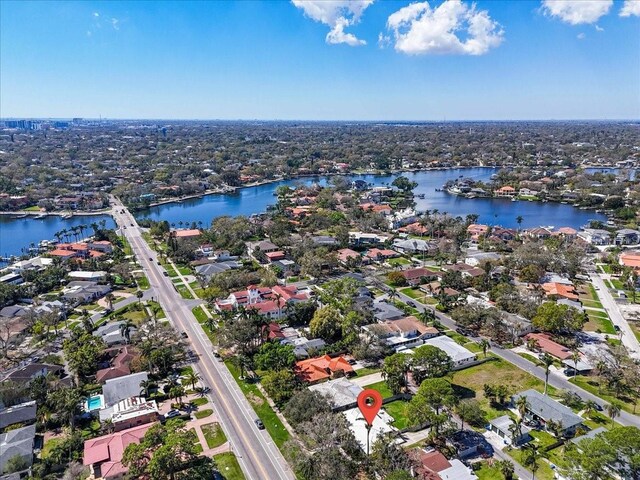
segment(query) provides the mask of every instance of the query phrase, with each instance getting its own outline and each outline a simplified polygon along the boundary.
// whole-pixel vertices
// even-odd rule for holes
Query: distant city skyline
[[[0,118],[10,118],[194,120],[400,121],[637,120],[640,114],[640,0],[556,0],[488,1],[441,0],[428,2],[355,0],[299,0],[276,2],[19,2],[13,0],[0,2]]]

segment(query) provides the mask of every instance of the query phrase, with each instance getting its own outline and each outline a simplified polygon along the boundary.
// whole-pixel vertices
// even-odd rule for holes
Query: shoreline
[[[70,212],[65,211],[47,212],[18,210],[16,211],[0,211],[0,216],[19,216],[23,218],[29,217],[42,216],[48,217],[49,216],[61,216],[69,215]],[[107,215],[111,216],[112,212],[111,207],[110,209],[86,211],[74,211],[71,215],[71,217],[90,216],[96,216]],[[22,218],[12,218],[18,220]],[[22,217],[22,215],[26,215],[26,217]]]
[[[493,169],[499,169],[506,166],[494,166],[479,165],[475,166],[435,167],[404,169],[397,169],[386,171],[344,172],[312,173],[306,173],[298,174],[294,176],[260,180],[238,186],[228,186],[208,190],[202,193],[186,195],[181,197],[165,199],[150,203],[147,207],[138,208],[134,211],[143,211],[155,207],[175,203],[181,203],[185,201],[212,195],[233,193],[245,188],[251,188],[284,181],[295,181],[296,179],[309,178],[343,176],[358,176],[367,175],[380,176],[401,174],[406,172],[411,173],[430,171],[438,171],[482,168]]]

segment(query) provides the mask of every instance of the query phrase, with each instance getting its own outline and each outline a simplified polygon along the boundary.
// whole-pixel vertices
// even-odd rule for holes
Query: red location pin
[[[366,389],[359,393],[357,401],[359,409],[363,415],[369,426],[371,426],[382,405],[383,400],[381,395],[378,391],[371,389]]]

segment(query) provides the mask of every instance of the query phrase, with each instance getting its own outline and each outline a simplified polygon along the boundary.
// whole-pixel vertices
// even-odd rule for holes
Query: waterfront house
[[[169,233],[172,237],[179,241],[196,239],[200,237],[202,233],[199,229],[179,229],[177,230],[173,230]]]
[[[506,186],[501,187],[496,190],[495,191],[495,196],[500,197],[514,197],[516,194],[516,189],[511,186]]]
[[[616,245],[635,245],[640,243],[640,231],[635,230],[626,228],[616,231],[615,242]]]
[[[588,228],[578,233],[578,237],[582,239],[588,243],[594,245],[607,245],[611,244],[611,235],[608,231],[600,229],[594,229]]]

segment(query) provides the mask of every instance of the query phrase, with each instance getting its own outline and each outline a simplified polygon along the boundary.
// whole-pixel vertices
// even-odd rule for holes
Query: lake
[[[463,176],[486,181],[498,170],[492,168],[465,168],[446,170],[435,170],[404,173],[409,179],[418,183],[415,193],[425,195],[424,199],[416,199],[418,211],[436,210],[454,215],[464,217],[468,214],[478,214],[480,222],[507,227],[517,227],[516,217],[523,216],[522,228],[551,224],[556,227],[567,226],[579,228],[593,219],[607,221],[606,216],[587,210],[581,210],[565,204],[520,201],[514,202],[502,199],[483,198],[469,199],[435,191],[447,181]],[[178,226],[181,221],[187,225],[199,221],[208,226],[214,218],[224,215],[248,215],[264,212],[268,206],[276,203],[275,191],[278,186],[318,183],[326,185],[327,177],[310,177],[300,179],[288,180],[252,187],[242,188],[232,194],[214,194],[177,203],[163,204],[138,213],[136,217],[167,221]],[[2,256],[19,255],[22,248],[45,239],[53,239],[56,232],[74,225],[82,224],[89,225],[106,217],[98,216],[76,217],[67,220],[54,215],[41,220],[0,218],[0,252]],[[378,186],[391,183],[399,174],[387,175],[349,175],[347,179],[361,179]],[[110,217],[106,216],[109,228],[115,225]]]
[[[67,219],[63,219],[59,216],[48,216],[42,219],[36,219],[29,217],[18,219],[11,218],[6,216],[0,216],[0,256],[5,257],[13,255],[20,255],[22,248],[28,249],[32,243],[36,245],[42,240],[51,240],[55,239],[54,234],[59,231],[75,226],[83,224],[89,227],[88,231],[90,235],[92,231],[90,225],[95,222],[99,222],[105,219],[107,228],[113,228],[116,224],[109,215],[101,215],[95,216],[77,216]]]
[[[416,198],[417,210],[422,211],[436,209],[440,212],[446,212],[454,216],[465,216],[473,213],[479,215],[480,222],[507,227],[517,227],[516,217],[523,216],[522,227],[545,225],[580,227],[592,219],[607,221],[606,216],[564,204],[519,201],[514,203],[509,200],[484,198],[469,199],[435,191],[436,188],[440,189],[445,182],[463,176],[486,181],[499,169],[487,168],[463,168],[465,169],[435,170],[404,173],[409,179],[418,183],[415,193],[425,195],[424,199]],[[177,203],[160,205],[138,213],[138,218],[150,218],[156,220],[166,220],[178,226],[181,221],[186,225],[201,221],[205,225],[210,225],[212,219],[224,215],[249,215],[265,211],[268,205],[276,204],[274,193],[278,186],[283,185],[309,184],[315,182],[326,185],[327,177],[312,177],[303,179],[289,180],[240,189],[235,193],[222,195],[216,194]],[[378,186],[391,183],[398,175],[348,175],[347,179],[361,179]]]

